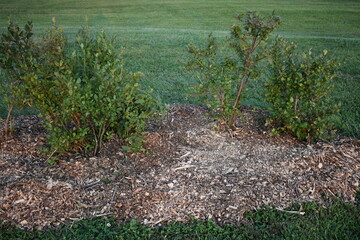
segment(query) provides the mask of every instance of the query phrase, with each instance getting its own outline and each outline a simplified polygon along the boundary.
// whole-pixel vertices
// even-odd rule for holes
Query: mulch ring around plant
[[[192,217],[199,219],[212,219],[219,223],[241,223],[245,212],[255,210],[264,205],[271,205],[282,210],[293,202],[316,201],[323,203],[325,197],[338,197],[348,202],[354,202],[356,192],[359,188],[360,176],[360,141],[346,138],[339,139],[332,143],[320,143],[308,145],[286,136],[278,137],[269,136],[268,131],[260,128],[258,122],[264,120],[261,110],[245,109],[240,124],[241,128],[231,131],[220,132],[213,121],[207,116],[208,110],[198,106],[174,104],[170,106],[166,116],[162,121],[149,123],[144,153],[130,154],[123,151],[119,140],[115,138],[108,142],[98,157],[85,158],[79,155],[72,155],[60,160],[56,165],[49,165],[46,156],[38,150],[46,145],[45,140],[46,134],[39,119],[33,116],[24,116],[16,119],[14,137],[0,141],[0,221],[28,229],[40,228],[92,217],[113,215],[122,220],[138,219],[142,223],[150,225],[158,225],[173,221],[187,221]]]

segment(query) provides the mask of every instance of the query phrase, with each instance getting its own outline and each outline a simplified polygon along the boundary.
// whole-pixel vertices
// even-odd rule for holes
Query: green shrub
[[[82,149],[92,149],[94,154],[98,153],[102,147],[103,141],[113,134],[118,134],[120,138],[130,143],[130,148],[138,150],[141,146],[142,141],[139,136],[142,134],[147,118],[155,112],[157,103],[150,95],[140,91],[139,79],[142,73],[129,73],[124,70],[124,63],[121,57],[122,52],[117,51],[114,46],[114,40],[108,39],[103,32],[97,34],[95,38],[91,37],[87,29],[83,29],[78,36],[75,50],[68,59],[71,69],[68,79],[72,79],[68,85],[68,96],[62,103],[61,109],[64,109],[57,114],[55,118],[60,124],[58,127],[53,124],[49,127],[52,133],[51,141],[56,143],[55,145],[61,146],[61,143],[66,143],[65,148],[76,147]]]
[[[314,56],[311,51],[300,53],[297,50],[297,45],[282,39],[279,39],[274,46],[271,56],[271,61],[270,78],[266,85],[267,94],[266,99],[272,106],[271,108],[272,116],[269,122],[274,125],[274,132],[279,130],[284,131],[288,131],[295,135],[298,139],[310,141],[322,137],[332,129],[332,125],[330,120],[332,115],[337,112],[339,108],[339,104],[331,104],[330,100],[328,96],[332,89],[331,83],[335,75],[335,70],[338,65],[334,60],[328,58],[326,49],[318,56]]]
[[[197,96],[200,96],[200,100],[207,104],[212,110],[216,114],[216,118],[225,123],[230,127],[236,124],[236,118],[239,112],[239,105],[245,88],[250,80],[258,78],[259,74],[258,63],[269,55],[270,51],[268,49],[269,36],[280,24],[280,18],[273,14],[266,18],[253,11],[248,11],[246,15],[241,14],[237,17],[241,24],[239,25],[234,24],[231,29],[231,35],[228,41],[230,49],[228,49],[229,54],[219,52],[218,47],[214,38],[210,33],[207,46],[207,48],[200,48],[190,44],[187,50],[192,55],[187,64],[187,69],[196,71],[199,79],[199,85],[195,86],[195,92]]]
[[[7,32],[2,34],[0,38],[0,69],[6,72],[6,77],[1,78],[0,85],[1,93],[4,97],[5,102],[8,110],[7,117],[5,123],[5,135],[9,134],[11,129],[10,125],[12,120],[11,115],[14,108],[24,106],[24,100],[23,83],[22,79],[27,73],[29,62],[36,51],[34,51],[34,43],[32,40],[32,23],[28,22],[24,27],[24,29],[21,29],[11,21],[9,21]]]
[[[125,142],[129,142],[128,148],[137,150],[141,148],[142,141],[141,136],[147,119],[158,109],[156,101],[150,96],[149,92],[143,92],[140,88],[139,79],[142,73],[129,73],[124,70],[124,63],[121,57],[123,52],[115,49],[113,39],[107,38],[104,32],[99,32],[94,38],[85,27],[78,35],[74,51],[70,52],[62,29],[57,27],[54,18],[53,25],[39,43],[32,45],[32,49],[37,50],[26,56],[26,63],[17,63],[12,56],[8,58],[14,62],[9,68],[2,68],[9,74],[18,68],[24,69],[24,74],[16,75],[16,79],[20,84],[13,86],[11,94],[19,93],[22,102],[38,110],[42,118],[46,120],[46,128],[49,132],[48,140],[51,146],[51,155],[67,151],[80,151],[96,155],[101,149],[105,140],[113,134],[117,134]],[[19,43],[15,49],[21,49]]]

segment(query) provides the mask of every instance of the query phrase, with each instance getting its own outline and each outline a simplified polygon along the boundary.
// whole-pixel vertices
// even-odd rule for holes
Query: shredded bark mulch
[[[212,219],[217,222],[239,224],[242,220],[245,212],[255,210],[264,205],[271,205],[282,210],[293,202],[313,201],[324,202],[324,197],[336,197],[348,202],[354,202],[360,181],[360,141],[342,137],[331,143],[319,143],[308,145],[287,136],[276,137],[270,136],[268,130],[261,128],[259,122],[264,119],[264,113],[259,110],[245,109],[239,128],[231,131],[219,131],[215,123],[207,116],[208,109],[197,106],[176,104],[170,106],[166,116],[162,121],[149,124],[144,153],[130,154],[123,151],[119,140],[115,138],[108,142],[98,157],[87,158],[77,155],[71,155],[61,160],[55,165],[48,164],[47,157],[39,150],[46,145],[45,141],[46,133],[41,125],[41,120],[34,116],[16,117],[14,137],[7,139],[3,138],[0,143],[0,220],[27,229],[40,228],[86,218],[113,215],[122,220],[137,219],[143,224],[157,225],[172,221],[187,221],[192,217],[199,219]]]

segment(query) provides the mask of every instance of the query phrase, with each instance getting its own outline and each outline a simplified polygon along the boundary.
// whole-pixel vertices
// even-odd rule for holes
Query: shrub
[[[150,96],[149,92],[143,92],[140,88],[139,79],[142,73],[129,73],[124,70],[124,63],[121,58],[122,52],[114,48],[114,40],[107,37],[103,31],[92,37],[87,28],[82,29],[78,35],[74,51],[70,52],[62,29],[57,27],[53,18],[53,24],[40,43],[33,47],[39,51],[26,56],[27,60],[26,64],[16,64],[8,69],[8,73],[17,67],[25,69],[25,73],[17,78],[20,83],[13,88],[17,90],[21,90],[23,102],[37,109],[46,121],[45,125],[49,133],[48,140],[51,146],[51,154],[68,151],[80,151],[89,153],[89,149],[95,155],[101,150],[104,141],[113,134],[117,134],[122,139],[130,144],[129,149],[140,150],[142,141],[141,136],[147,118],[151,116],[157,109],[157,102]]]
[[[273,131],[289,131],[299,139],[310,141],[324,136],[332,127],[330,119],[333,114],[337,112],[339,108],[339,104],[331,104],[330,100],[328,96],[333,87],[331,83],[335,75],[335,70],[338,65],[334,60],[328,58],[326,49],[318,56],[314,56],[311,51],[300,53],[297,50],[297,44],[290,43],[283,39],[279,39],[273,47],[271,58],[270,78],[266,85],[267,94],[266,99],[272,106],[271,108],[272,116],[269,122],[275,126]]]
[[[248,11],[246,15],[241,14],[236,18],[242,23],[239,25],[234,24],[231,29],[231,35],[228,41],[230,48],[230,54],[220,53],[214,37],[210,34],[208,40],[207,48],[200,48],[190,44],[187,50],[192,56],[187,64],[187,69],[197,71],[199,81],[199,85],[194,87],[196,95],[200,96],[200,100],[206,103],[216,115],[219,120],[225,123],[230,127],[236,124],[236,119],[239,112],[239,105],[245,88],[250,80],[255,79],[259,76],[259,69],[257,69],[259,62],[267,57],[270,52],[268,49],[269,36],[280,24],[280,18],[273,14],[266,18],[253,11]]]
[[[103,31],[97,34],[95,38],[91,37],[87,29],[83,29],[78,36],[75,49],[68,61],[71,67],[70,75],[67,79],[71,79],[67,87],[68,95],[62,103],[61,107],[62,111],[51,117],[51,121],[57,121],[59,125],[52,124],[49,127],[52,133],[51,142],[55,142],[59,147],[63,142],[65,148],[92,149],[94,155],[99,152],[103,144],[104,140],[113,134],[118,134],[120,138],[130,143],[130,148],[136,150],[140,149],[142,141],[140,136],[143,131],[147,118],[155,112],[157,103],[149,94],[143,93],[140,89],[139,80],[142,73],[129,73],[124,70],[124,63],[121,57],[122,52],[116,50],[114,46],[114,40],[108,39]]]
[[[28,22],[24,27],[24,29],[19,28],[13,21],[9,21],[7,32],[2,34],[0,38],[0,69],[6,72],[6,77],[2,78],[2,81],[0,82],[1,92],[4,96],[8,111],[5,123],[5,133],[7,136],[10,132],[11,114],[15,106],[16,107],[20,107],[24,105],[24,100],[23,83],[22,79],[27,73],[29,62],[36,51],[33,51],[34,47],[34,43],[32,40],[32,23]]]

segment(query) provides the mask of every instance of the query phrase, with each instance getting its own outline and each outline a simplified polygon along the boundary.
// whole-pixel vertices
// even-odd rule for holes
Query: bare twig
[[[305,212],[299,211],[289,211],[278,208],[276,208],[277,210],[288,213],[297,214],[301,215],[305,215]]]
[[[180,157],[179,159],[182,159],[190,155],[192,153],[190,151]]]
[[[100,183],[100,180],[93,182],[85,186],[84,185],[84,189],[90,188]]]
[[[47,161],[49,161],[57,151],[57,149],[55,149],[50,155],[47,159]]]
[[[114,213],[108,212],[106,213],[105,213],[94,215],[94,217],[100,217],[107,216],[112,214]]]
[[[186,165],[184,166],[172,169],[171,171],[175,172],[185,170],[190,168],[194,168],[196,166],[194,165]]]
[[[168,220],[170,217],[166,217],[164,218],[163,218],[159,220],[154,223],[150,224],[153,226],[155,226],[159,224],[164,221]]]
[[[116,185],[113,193],[110,201],[110,206],[114,200],[115,197],[118,189],[118,186]]]
[[[7,138],[11,136],[11,124],[13,108],[13,105],[10,105],[8,109],[7,115],[4,126],[5,135],[5,139],[9,139]]]

